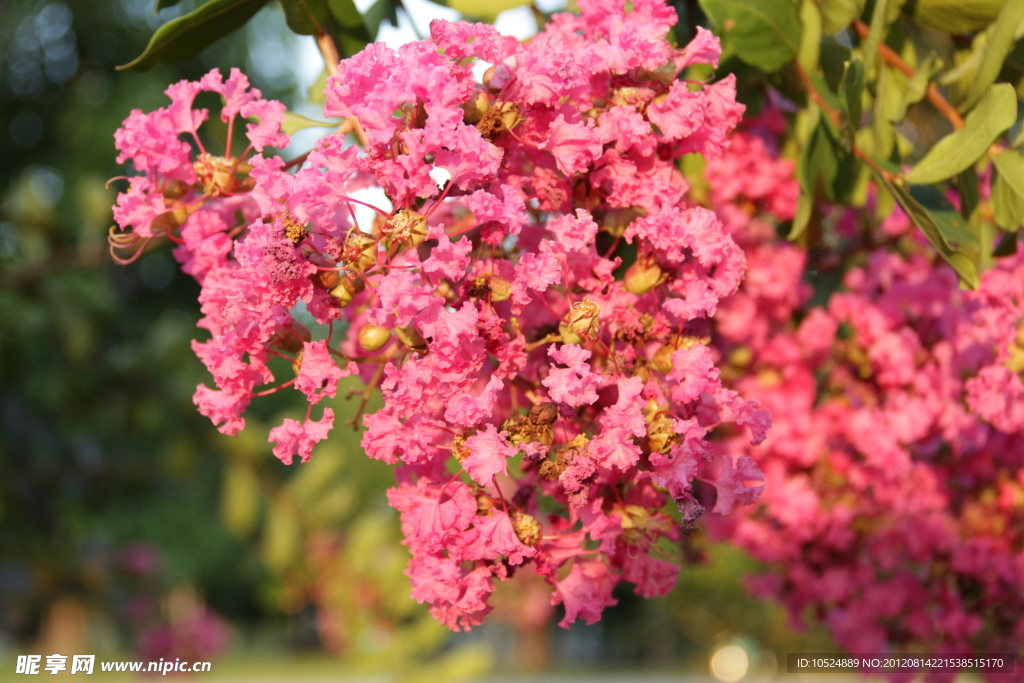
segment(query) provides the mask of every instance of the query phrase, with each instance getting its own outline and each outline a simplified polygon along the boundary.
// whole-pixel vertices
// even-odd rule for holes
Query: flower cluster
[[[765,439],[769,413],[721,384],[707,336],[708,322],[723,298],[736,292],[745,270],[745,256],[712,211],[687,202],[688,185],[674,163],[685,153],[719,157],[742,114],[732,76],[714,83],[679,78],[691,64],[718,65],[719,41],[704,29],[682,50],[665,40],[676,14],[659,0],[592,0],[576,15],[556,15],[541,34],[522,44],[489,26],[434,21],[430,38],[395,50],[379,43],[340,63],[327,84],[325,113],[355,124],[364,145],[348,144],[342,132],[324,137],[297,163],[266,154],[266,147],[285,145],[279,104],[262,100],[237,71],[224,83],[215,71],[198,83],[182,82],[167,90],[173,104],[150,114],[134,112],[117,135],[118,149],[143,173],[118,200],[116,246],[164,234],[179,244],[174,255],[201,284],[202,326],[211,336],[193,347],[212,374],[217,388],[198,387],[195,403],[226,434],[238,433],[252,398],[291,385],[311,406],[303,420],[288,419],[269,433],[279,459],[307,458],[333,426],[333,409],[312,420],[312,406],[336,394],[339,380],[353,374],[383,394],[384,408],[364,417],[363,446],[368,456],[396,465],[398,485],[389,492],[412,556],[408,571],[414,596],[452,629],[469,629],[486,615],[493,584],[527,565],[554,586],[552,603],[565,605],[563,624],[597,620],[619,581],[631,582],[642,596],[664,595],[675,583],[672,543],[704,510],[691,491],[698,478],[717,491],[714,510],[724,514],[759,497],[763,476],[747,455],[715,457],[705,436],[721,424],[746,426],[751,444]],[[248,148],[240,155],[210,156],[195,133],[208,114],[190,107],[199,89],[221,93],[230,136],[236,115],[258,119],[247,126]],[[295,377],[263,390],[274,381],[277,358],[289,360]],[[327,329],[313,336],[295,318],[301,314]],[[381,188],[388,201],[367,202],[366,188]],[[376,219],[360,222],[357,206],[372,208]]]
[[[748,254],[748,274],[739,294],[724,303],[716,319],[715,347],[726,360],[722,373],[744,391],[756,392],[775,417],[772,433],[756,451],[734,441],[720,444],[722,452],[751,454],[766,474],[766,492],[757,505],[731,517],[713,520],[713,530],[774,568],[751,582],[758,595],[783,601],[797,624],[808,618],[824,620],[838,643],[851,652],[1017,652],[1024,639],[1024,314],[1024,254],[1004,259],[982,276],[978,291],[961,291],[953,271],[936,260],[899,209],[873,233],[895,241],[897,250],[872,249],[866,263],[845,273],[842,289],[822,307],[810,307],[811,287],[802,281],[807,252],[776,239],[766,224],[793,216],[794,202],[779,208],[778,197],[795,196],[796,184],[771,149],[771,133],[739,134],[726,156],[707,164],[708,179],[729,178],[735,190],[716,207]],[[863,213],[846,212],[833,217],[846,241],[844,261],[857,249]],[[932,680],[950,680],[953,674],[935,674]]]

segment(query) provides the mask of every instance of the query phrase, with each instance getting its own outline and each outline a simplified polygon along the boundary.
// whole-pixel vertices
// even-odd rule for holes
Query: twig
[[[340,56],[336,45],[333,39],[327,32],[318,34],[316,38],[317,45],[320,51],[325,64],[325,67],[329,75],[333,76],[338,74],[338,66],[340,62]]]
[[[813,83],[800,65],[796,64],[796,68],[810,96],[821,108],[824,114],[829,117],[837,128],[842,126],[841,114],[831,107],[815,87]],[[876,163],[873,159],[853,142],[850,143],[855,156],[864,162],[888,181],[893,180],[896,176]]]

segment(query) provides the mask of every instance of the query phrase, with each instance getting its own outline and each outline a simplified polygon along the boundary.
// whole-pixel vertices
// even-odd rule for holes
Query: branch
[[[935,83],[929,83],[926,93],[927,98],[949,121],[955,130],[961,130],[964,126],[964,119],[955,108],[943,96]],[[883,42],[879,42],[878,54],[885,62],[896,68],[909,77],[914,76],[914,69],[908,64],[895,52]],[[857,20],[853,25],[861,39],[866,39],[870,29],[864,22]]]
[[[325,64],[325,68],[330,76],[337,75],[340,56],[336,45],[333,39],[327,32],[318,34],[316,38],[317,45],[320,51]]]

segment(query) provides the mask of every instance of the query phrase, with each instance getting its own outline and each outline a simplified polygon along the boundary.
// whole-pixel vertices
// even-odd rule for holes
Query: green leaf
[[[1024,3],[1020,0],[1005,0],[999,15],[993,26],[978,70],[973,80],[967,98],[960,107],[961,111],[969,111],[981,98],[991,84],[995,82],[1006,58],[1014,46],[1014,39],[1017,27],[1024,19]]]
[[[130,63],[117,67],[118,70],[130,69],[146,71],[159,63],[172,63],[184,60],[197,54],[210,45],[244,25],[269,0],[210,0],[194,11],[164,24],[155,31],[143,53]]]
[[[352,0],[327,0],[328,7],[337,27],[334,36],[337,47],[342,58],[349,57],[361,51],[367,44],[375,39],[375,34],[371,34],[363,18]]]
[[[969,230],[977,237],[980,247],[977,265],[979,272],[988,271],[993,265],[993,253],[995,246],[995,237],[998,231],[997,226],[989,220],[983,220],[981,208],[977,206],[974,211],[969,214],[967,218]],[[961,214],[965,213],[961,209]]]
[[[898,178],[891,182],[880,174],[876,174],[881,182],[892,194],[910,218],[925,234],[931,244],[954,269],[964,283],[975,289],[978,285],[978,265],[979,259],[978,236],[969,229],[966,221],[938,189],[929,185],[908,185]],[[889,164],[878,163],[883,167]]]
[[[246,538],[254,531],[261,506],[261,492],[258,478],[250,467],[240,462],[230,462],[224,472],[220,505],[221,518],[226,528],[238,537]]]
[[[181,0],[157,0],[155,8],[154,13],[155,14],[164,9],[175,6],[181,2]]]
[[[918,67],[908,81],[899,104],[894,121],[899,121],[904,119],[909,108],[924,98],[926,94],[932,77],[941,70],[943,63],[934,50]]]
[[[847,125],[851,134],[856,132],[860,127],[862,116],[862,99],[865,82],[865,66],[860,60],[855,59],[847,61],[839,93],[839,98],[842,109],[847,115]]]
[[[398,26],[397,9],[397,4],[396,0],[376,0],[363,16],[371,40],[375,40],[379,32],[380,24],[386,19],[394,26]]]
[[[340,126],[342,122],[328,122],[318,121],[292,111],[285,111],[285,120],[281,127],[283,132],[291,135],[298,131],[310,128],[320,127],[321,128],[332,128]]]
[[[280,0],[288,27],[294,32],[300,35],[317,35],[327,32],[330,27],[330,15],[327,5],[327,0]]]
[[[1013,86],[1004,83],[990,86],[976,107],[966,118],[964,128],[941,139],[905,177],[909,183],[929,184],[939,182],[959,173],[978,161],[998,137],[1015,123],[1017,112],[1017,98]]]
[[[878,47],[882,39],[886,29],[887,23],[887,8],[888,0],[875,0],[868,36],[862,47],[865,72],[870,73],[877,57]]]
[[[908,6],[912,17],[919,22],[943,32],[957,34],[970,34],[985,28],[996,18],[1004,0],[917,0]]]
[[[956,181],[955,185],[961,200],[960,212],[962,216],[966,218],[975,214],[980,201],[979,180],[976,172],[973,166],[972,165],[956,176]]]
[[[892,151],[895,140],[895,134],[893,126],[893,116],[898,113],[904,90],[901,80],[902,75],[893,68],[883,64],[877,71],[878,76],[875,85],[875,99],[872,114],[872,120],[874,136],[874,154],[880,157],[888,158]]]
[[[742,60],[769,73],[775,72],[794,59],[798,51],[802,34],[800,19],[796,5],[790,0],[699,0],[700,7],[728,41],[731,48]]]
[[[814,207],[814,199],[801,189],[798,200],[797,210],[787,237],[788,240],[795,241],[803,234],[807,227],[811,218]]]
[[[821,12],[824,20],[823,29],[825,33],[833,34],[845,28],[862,15],[867,0],[821,0]]]
[[[820,55],[822,32],[822,18],[820,10],[814,0],[802,0],[799,11],[802,25],[802,30],[800,43],[797,56],[797,60],[801,67],[807,72],[817,71]]]
[[[445,4],[468,17],[478,18],[492,23],[497,15],[504,11],[524,5],[530,4],[531,0],[448,0]]]
[[[803,191],[812,197],[823,196],[830,200],[846,200],[856,185],[858,174],[857,162],[853,155],[844,150],[830,128],[822,123],[816,129],[803,149],[800,160],[800,180]]]
[[[996,177],[993,183],[991,201],[996,223],[1003,229],[1017,231],[1024,223],[1024,157],[1020,153],[1004,152],[993,157],[993,163],[997,171]]]

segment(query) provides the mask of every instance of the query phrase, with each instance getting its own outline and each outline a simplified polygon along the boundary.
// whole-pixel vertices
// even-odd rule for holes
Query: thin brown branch
[[[797,71],[812,100],[821,107],[822,111],[838,129],[842,124],[842,118],[840,113],[831,107],[815,86],[802,67],[796,63]],[[854,143],[851,142],[852,150],[856,157],[865,163],[887,180],[891,182],[896,176],[876,163],[870,156]]]
[[[324,32],[319,34],[316,38],[317,45],[321,53],[327,71],[330,76],[338,75],[338,66],[340,62],[340,56],[336,45],[333,39],[328,33]]]

